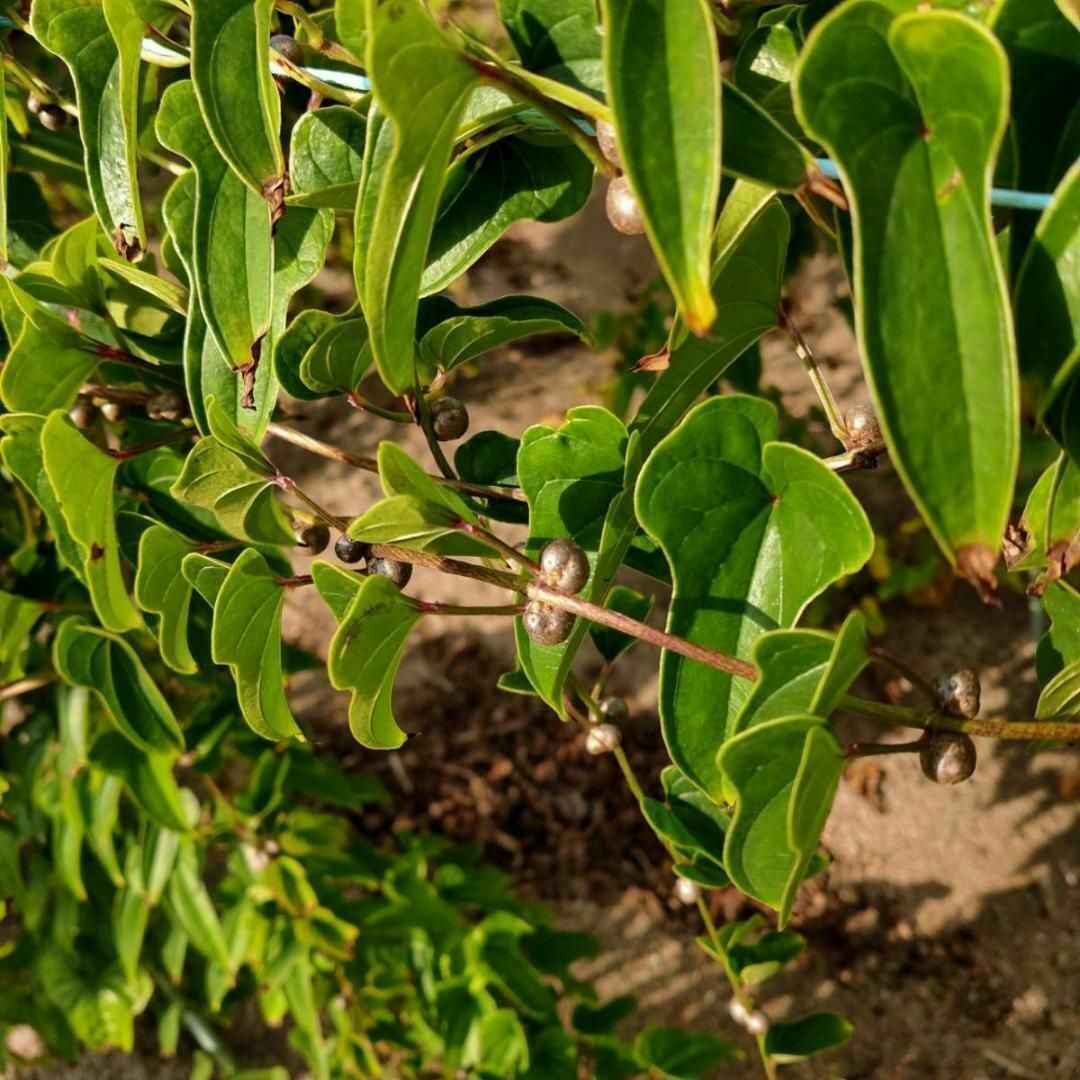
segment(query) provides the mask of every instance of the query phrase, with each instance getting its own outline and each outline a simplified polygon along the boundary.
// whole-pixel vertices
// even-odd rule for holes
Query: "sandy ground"
[[[793,925],[810,941],[807,953],[789,972],[761,988],[760,1003],[775,1018],[827,1007],[848,1015],[858,1028],[851,1044],[817,1063],[785,1070],[785,1075],[902,1078],[1080,1077],[1080,802],[1080,757],[1065,750],[1033,756],[983,743],[977,776],[962,788],[939,788],[923,780],[913,759],[878,758],[848,771],[825,836],[832,867],[804,890]],[[585,970],[607,995],[634,991],[643,1006],[635,1022],[684,1023],[734,1037],[722,980],[694,944],[695,925],[667,896],[663,853],[645,838],[634,852],[643,872],[614,895],[591,896],[553,879],[547,888],[527,887],[555,899],[559,921],[600,935],[603,955]],[[644,242],[611,233],[595,203],[577,219],[555,226],[519,225],[472,273],[461,297],[477,301],[512,291],[530,291],[560,301],[586,317],[602,308],[623,308],[656,272]],[[1012,595],[1000,609],[984,608],[965,588],[957,588],[933,611],[889,604],[885,643],[928,674],[971,663],[983,672],[984,716],[1021,715],[1031,706],[1032,621],[1026,601]],[[455,391],[471,409],[473,431],[492,428],[516,435],[535,421],[556,422],[572,404],[601,400],[615,358],[591,355],[583,347],[540,345],[490,356]],[[815,255],[793,282],[795,307],[845,408],[865,398],[853,340],[841,312],[832,305],[843,285],[834,263]],[[484,645],[485,679],[512,656],[512,643],[504,623],[429,619],[406,659],[397,698],[399,718],[411,729],[428,729],[432,696],[454,690],[443,666],[432,662],[422,636],[444,631]],[[359,513],[378,492],[372,477],[271,444],[272,457],[318,499],[342,515]],[[363,454],[400,429],[334,404],[303,406],[308,431]],[[777,388],[787,410],[804,417],[814,401],[798,360],[778,336],[763,345],[765,384]],[[884,468],[853,480],[876,525],[885,527],[911,515],[891,469]],[[655,655],[641,648],[621,679],[644,737],[655,741]],[[333,624],[315,596],[298,592],[289,605],[284,630],[296,642],[323,653]],[[323,730],[345,727],[344,703],[315,675],[296,680],[295,707]],[[168,1078],[177,1075],[155,1062],[109,1059],[61,1071],[71,1077]],[[479,604],[483,587],[419,572],[409,592],[429,598]],[[718,915],[746,914],[737,897],[716,896]],[[459,727],[484,723],[463,699]],[[400,443],[422,457],[422,442],[410,429]],[[723,1071],[725,1076],[761,1075],[750,1063]],[[494,822],[494,833],[513,833],[513,822]],[[828,444],[819,419],[810,428]],[[554,828],[548,840],[553,850],[561,840]],[[535,722],[559,725],[550,715]]]

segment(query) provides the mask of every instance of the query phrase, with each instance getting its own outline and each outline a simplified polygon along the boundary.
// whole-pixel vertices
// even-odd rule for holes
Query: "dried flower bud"
[[[607,719],[615,723],[621,723],[629,718],[629,710],[626,701],[622,697],[610,696],[603,699],[599,704],[600,710]]]
[[[881,446],[884,441],[874,408],[868,403],[851,409],[843,419],[848,435],[848,448],[852,450],[866,450]]]

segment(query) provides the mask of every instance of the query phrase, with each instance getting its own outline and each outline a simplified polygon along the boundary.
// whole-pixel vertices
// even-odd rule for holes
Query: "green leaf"
[[[672,634],[744,658],[754,640],[767,630],[793,625],[806,605],[833,581],[859,568],[872,553],[873,535],[864,513],[841,479],[817,458],[796,446],[770,441],[776,434],[776,414],[765,401],[733,395],[705,401],[655,449],[642,470],[636,493],[638,521],[661,546],[672,569],[675,593],[666,629]],[[660,709],[663,734],[673,761],[710,796],[721,801],[723,792],[715,757],[729,724],[748,696],[751,686],[720,671],[666,651],[661,660]]]
[[[668,365],[650,389],[631,424],[631,430],[640,432],[643,452],[647,454],[676,426],[683,415],[738,357],[768,331],[775,328],[790,227],[787,213],[767,190],[743,183],[735,185],[721,212],[715,239],[717,254],[712,276],[712,290],[718,313],[715,331],[706,339],[684,336],[671,351]]]
[[[152,820],[172,834],[189,831],[190,825],[181,793],[172,772],[174,761],[173,754],[142,751],[117,732],[105,732],[95,743],[91,751],[90,760],[95,767],[123,781],[136,801]],[[156,900],[147,881],[147,901],[152,905]]]
[[[355,309],[343,314],[333,314],[317,309],[305,309],[298,314],[284,330],[276,344],[274,352],[274,367],[278,380],[290,396],[307,401],[317,400],[327,394],[323,391],[315,391],[304,382],[300,375],[302,363],[308,353],[322,337],[340,322],[353,319]]]
[[[712,1036],[679,1028],[649,1027],[640,1032],[634,1042],[634,1055],[642,1069],[656,1070],[660,1076],[674,1080],[694,1080],[711,1074],[717,1065],[737,1059],[742,1055],[734,1046]]]
[[[183,559],[181,570],[184,576],[194,589],[211,607],[215,604],[218,595],[230,568],[228,564],[194,551]]]
[[[587,340],[586,328],[579,318],[560,305],[540,298],[525,296],[506,296],[473,308],[461,308],[442,296],[425,302],[436,320],[419,341],[418,363],[423,381],[430,381],[438,370],[448,372],[500,345],[538,335],[568,333]],[[422,321],[429,311],[422,308]]]
[[[348,722],[354,737],[364,746],[375,749],[392,749],[404,744],[407,735],[396,725],[391,706],[393,684],[409,633],[421,616],[415,606],[406,600],[394,584],[379,574],[361,580],[353,598],[342,616],[329,648],[327,670],[332,684],[336,689],[352,691]]]
[[[349,50],[358,62],[362,62],[366,54],[367,34],[367,0],[334,0],[334,22],[336,26],[340,43]]]
[[[193,946],[207,958],[231,973],[235,970],[221,922],[200,873],[196,848],[191,841],[183,841],[180,846],[176,863],[169,883],[167,896],[172,913]]]
[[[434,541],[455,534],[460,517],[442,504],[429,502],[412,496],[402,495],[383,499],[375,503],[362,515],[351,523],[348,532],[349,537],[370,544],[390,544],[412,547],[422,550]]]
[[[733,76],[736,86],[772,115],[786,130],[798,135],[800,129],[794,113],[791,89],[800,44],[796,32],[785,20],[767,24],[763,19],[754,31],[749,34],[740,48],[735,61]]]
[[[705,333],[718,316],[710,289],[710,246],[720,188],[721,142],[721,85],[718,52],[711,12],[705,0],[601,0],[604,28],[605,73],[610,104],[614,112],[618,147],[625,174],[640,204],[646,230],[684,321],[696,333]]]
[[[7,292],[7,298],[0,297],[5,311],[5,327],[10,345],[0,377],[0,399],[8,410],[43,414],[55,409],[69,409],[75,402],[79,389],[99,363],[99,358],[86,347],[86,341],[79,333],[10,279],[0,277],[0,292]],[[12,315],[19,319],[17,327],[10,326],[9,305]]]
[[[724,744],[718,756],[719,767],[736,795],[736,807],[724,849],[724,866],[738,889],[777,910],[781,928],[786,923],[797,890],[808,870],[846,762],[842,747],[819,717],[804,715],[768,721],[740,733]]]
[[[1080,467],[1063,454],[1041,474],[1032,490],[1019,523],[1009,528],[1005,546],[1006,565],[1013,571],[1036,569],[1044,571],[1029,588],[1036,594],[1041,594],[1049,583],[1067,574],[1080,560]]]
[[[0,592],[0,684],[14,682],[25,674],[23,658],[31,630],[43,613],[43,608],[39,602],[25,599],[6,592]]]
[[[120,800],[124,784],[117,778],[104,776],[93,770],[83,770],[75,781],[79,792],[86,829],[86,840],[111,881],[116,886],[122,886],[124,879],[118,863],[115,846]]]
[[[304,354],[299,366],[300,379],[306,387],[317,395],[354,392],[370,367],[373,359],[365,322],[362,317],[342,317],[333,317]]]
[[[138,976],[140,957],[150,912],[141,880],[140,851],[139,846],[133,846],[128,852],[126,883],[117,894],[113,911],[113,931],[120,966],[128,985],[134,984]]]
[[[590,562],[590,581],[579,595],[586,600],[601,600],[609,582],[598,581],[596,572],[608,509],[624,489],[624,470],[627,453],[627,435],[625,427],[611,412],[593,405],[571,409],[566,423],[557,429],[538,424],[524,432],[518,457],[518,473],[529,504],[530,516],[526,555],[535,558],[546,542],[561,536],[572,540],[582,548]],[[514,623],[519,662],[530,682],[543,699],[562,716],[564,706],[562,690],[574,656],[589,629],[583,620],[577,621],[569,638],[560,645],[546,646],[532,641],[526,634],[519,617]]]
[[[10,157],[6,114],[0,126],[0,266],[7,266],[9,261],[8,182]],[[0,101],[7,101],[6,78],[4,72],[0,69]]]
[[[270,201],[283,198],[285,169],[279,133],[281,119],[279,93],[270,72],[269,36],[273,0],[191,0],[191,77],[207,130],[225,161],[255,194]]]
[[[800,935],[791,931],[766,932],[752,942],[741,941],[727,948],[730,963],[744,985],[752,986],[758,985],[777,973],[805,950],[806,940]]]
[[[0,455],[6,468],[30,493],[41,509],[61,561],[81,575],[83,562],[79,547],[71,535],[45,470],[41,442],[44,419],[38,415],[15,413],[0,416]]]
[[[750,657],[760,673],[737,716],[733,718],[726,737],[766,721],[801,713],[812,713],[826,720],[868,662],[866,625],[864,615],[857,611],[851,613],[837,635],[813,630],[775,630],[765,633],[754,642]]]
[[[246,549],[232,565],[217,595],[211,637],[212,656],[215,663],[228,664],[235,680],[242,714],[250,727],[264,738],[278,740],[300,734],[284,693],[281,651],[281,614],[285,591],[262,555],[254,549]]]
[[[548,223],[564,220],[584,207],[593,186],[593,164],[566,138],[529,133],[502,138],[481,150],[459,157],[448,170],[432,234],[420,288],[424,296],[443,290],[482,256],[517,220],[531,220]]]
[[[122,253],[135,255],[141,250],[145,240],[138,194],[135,160],[137,132],[124,127],[135,117],[137,86],[130,81],[130,66],[126,73],[101,5],[93,0],[35,0],[31,13],[31,29],[41,43],[64,60],[70,70],[75,87],[79,119],[79,134],[84,148],[86,177],[94,207],[104,229]]]
[[[1036,654],[1036,671],[1040,684],[1046,684],[1065,667],[1080,660],[1080,595],[1074,587],[1063,581],[1057,581],[1050,585],[1042,597],[1042,605],[1051,622],[1050,628],[1040,640]]]
[[[179,726],[166,700],[146,671],[134,650],[121,636],[87,624],[80,618],[70,618],[63,622],[56,634],[53,646],[53,658],[57,672],[71,685],[82,686],[95,691],[118,727],[133,744],[143,750],[164,753],[180,751],[185,744]]]
[[[421,277],[457,124],[476,78],[470,65],[449,43],[418,0],[377,5],[369,0],[367,66],[376,99],[394,129],[394,150],[379,179],[362,283],[357,286],[368,322],[373,354],[381,377],[393,394],[401,394],[413,386],[413,339]],[[357,228],[358,241],[367,231]]]
[[[191,161],[196,180],[190,272],[208,328],[231,369],[253,370],[258,358],[259,344],[271,327],[273,253],[270,208],[264,199],[249,188],[229,169],[207,130],[192,83],[185,80],[170,85],[162,96],[156,120],[157,135],[162,144]],[[208,6],[235,7],[235,3],[211,0]],[[250,124],[250,116],[238,113],[241,123]],[[231,60],[220,68],[232,70],[238,66]]]
[[[134,588],[135,600],[143,610],[159,615],[158,641],[162,659],[175,670],[190,674],[198,669],[188,643],[188,624],[192,587],[182,573],[182,561],[191,551],[191,546],[181,535],[162,525],[153,525],[142,534],[139,544],[138,565]]]
[[[605,599],[604,604],[608,609],[640,621],[646,620],[652,608],[654,598],[621,585],[611,589]],[[623,653],[637,643],[637,639],[621,632],[599,624],[590,624],[589,633],[594,645],[607,664],[611,664]]]
[[[1055,193],[1050,206],[1040,218],[1018,274],[1015,287],[1015,313],[1021,377],[1025,397],[1041,417],[1062,393],[1080,367],[1080,276],[1075,269],[1080,256],[1080,162],[1068,172]]]
[[[841,1045],[850,1039],[854,1031],[853,1024],[835,1013],[822,1012],[813,1014],[796,1021],[773,1023],[765,1037],[765,1050],[774,1061],[781,1064],[796,1062]]]
[[[50,414],[42,429],[41,440],[43,464],[61,512],[81,555],[83,575],[89,589],[95,612],[107,630],[121,632],[143,626],[142,618],[127,593],[121,567],[114,513],[114,484],[118,461],[97,449],[83,437],[64,412],[57,411]]]
[[[795,102],[806,129],[828,149],[840,168],[855,227],[853,286],[858,336],[881,427],[896,469],[946,556],[981,590],[989,590],[1010,507],[1019,446],[1017,374],[1004,277],[993,235],[989,203],[990,173],[1004,129],[1008,94],[1004,53],[990,33],[964,15],[940,10],[897,13],[871,0],[844,4],[817,25],[799,61]]]
[[[723,85],[722,111],[723,117],[723,138],[722,159],[724,172],[779,191],[794,192],[807,180],[807,173],[814,167],[810,154],[762,106],[732,83],[725,81]]]
[[[602,52],[603,39],[598,25],[597,10],[594,0],[499,0],[499,14],[523,65],[529,71],[602,98],[604,87]]]
[[[358,110],[345,106],[330,106],[305,113],[296,123],[291,136],[289,175],[293,193],[286,200],[291,205],[325,208],[342,213],[352,213],[355,208],[362,167],[366,127],[365,117]]]

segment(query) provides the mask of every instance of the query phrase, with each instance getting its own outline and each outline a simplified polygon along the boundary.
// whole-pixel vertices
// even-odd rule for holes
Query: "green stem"
[[[825,412],[833,436],[847,448],[848,442],[848,433],[836,402],[807,342],[797,327],[782,307],[780,313],[780,325],[787,333],[810,379]]]
[[[429,403],[418,387],[413,399],[416,409],[416,421],[422,429],[426,442],[439,470],[446,479],[452,480],[456,479],[456,474],[445,455],[434,431]]]
[[[349,403],[356,408],[396,423],[405,424],[414,424],[414,418],[406,412],[394,410],[377,405],[365,398],[355,391],[350,391],[346,396]]]

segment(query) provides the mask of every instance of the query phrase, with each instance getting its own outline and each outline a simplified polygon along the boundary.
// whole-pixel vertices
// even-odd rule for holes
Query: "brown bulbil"
[[[270,37],[270,46],[284,59],[294,65],[300,65],[303,59],[303,47],[292,36],[280,34]]]
[[[935,783],[953,785],[967,780],[974,772],[977,760],[976,748],[970,737],[962,733],[940,731],[930,734],[924,747],[920,752],[920,764],[924,775]]]
[[[935,682],[934,689],[943,712],[957,717],[969,719],[975,718],[978,714],[980,706],[981,686],[978,674],[974,669],[966,668],[941,675]]]
[[[469,416],[466,408],[460,400],[450,395],[436,400],[430,405],[432,428],[438,441],[451,441],[459,439],[467,432],[469,425]]]
[[[37,114],[40,124],[50,131],[57,132],[66,127],[68,122],[68,117],[65,111],[59,106],[50,104],[42,104]]]
[[[596,126],[596,138],[602,154],[611,164],[621,169],[622,164],[617,145],[615,129],[613,125],[604,121],[599,121]]]
[[[633,192],[628,181],[623,175],[611,181],[607,190],[606,201],[606,210],[609,222],[617,231],[626,235],[643,235],[646,229],[639,202]]]
[[[124,407],[121,403],[113,401],[106,401],[100,407],[100,413],[105,420],[110,423],[115,423],[120,421],[124,417],[125,411]]]
[[[299,545],[307,549],[313,555],[319,554],[326,549],[330,540],[330,532],[328,527],[320,522],[305,526],[299,533],[297,538]]]
[[[848,448],[852,450],[867,450],[881,447],[883,443],[882,433],[873,407],[867,403],[851,409],[845,417],[844,421],[848,434]]]
[[[400,589],[404,588],[411,579],[413,569],[411,564],[387,558],[375,558],[368,561],[366,567],[368,573],[385,577]]]
[[[77,402],[69,412],[69,417],[77,428],[84,431],[92,426],[97,415],[97,410],[90,401],[83,399]]]
[[[175,390],[165,390],[149,398],[146,403],[146,410],[148,418],[152,420],[160,420],[175,421],[180,419],[186,414],[187,404],[184,395]]]
[[[351,538],[346,535],[341,535],[336,542],[334,550],[337,558],[347,564],[355,564],[367,556],[368,546],[362,542]]]
[[[573,627],[574,616],[565,610],[537,600],[530,600],[522,617],[524,629],[531,640],[542,645],[556,645],[568,639]]]
[[[540,578],[543,584],[564,593],[575,594],[581,591],[588,581],[590,570],[588,560],[583,551],[578,545],[567,539],[560,538],[548,542],[541,550],[539,559],[540,571]]]

